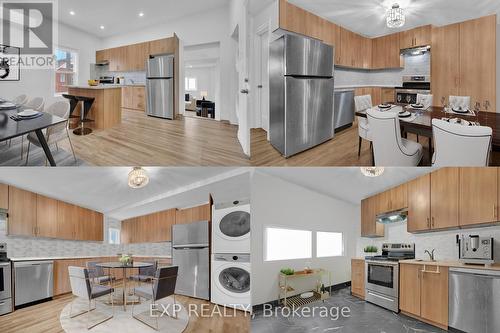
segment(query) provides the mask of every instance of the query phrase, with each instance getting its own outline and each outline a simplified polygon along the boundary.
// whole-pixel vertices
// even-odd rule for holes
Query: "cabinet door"
[[[103,241],[103,227],[102,214],[93,211],[85,208],[80,207],[76,207],[78,216],[78,219],[75,230],[75,239],[85,241]]]
[[[126,70],[126,48],[124,47],[117,47],[119,48],[115,48],[108,50],[110,59],[109,70],[113,72],[123,71]]]
[[[364,260],[356,259],[351,259],[351,292],[355,294],[364,298],[365,294],[365,264]]]
[[[131,219],[127,219],[129,220],[124,220],[121,222],[120,235],[120,242],[123,244],[130,244],[131,242],[131,223],[132,223]]]
[[[59,239],[74,240],[76,237],[76,229],[79,222],[79,211],[77,206],[67,203],[58,200],[57,230],[57,234]]]
[[[144,111],[146,107],[145,98],[145,87],[134,87],[132,88],[133,98],[133,109]]]
[[[460,87],[459,92],[461,96],[471,96],[471,101],[472,107],[476,102],[480,102],[482,106],[485,101],[490,101],[491,107],[487,110],[494,113],[496,109],[496,28],[496,15],[494,15],[460,23]]]
[[[408,199],[407,201],[408,188],[406,183],[405,183],[389,190],[390,202],[390,210],[393,211],[408,207]]]
[[[440,229],[458,227],[459,215],[459,168],[444,168],[431,173],[431,229]]]
[[[339,26],[333,23],[323,19],[323,41],[327,44],[331,45],[335,47],[334,52],[334,64],[338,64],[340,58],[341,46],[341,32]]]
[[[407,232],[416,232],[428,230],[431,228],[430,221],[431,203],[430,179],[430,175],[427,174],[411,181],[407,184],[408,195],[407,199],[408,203]]]
[[[4,209],[8,210],[8,195],[9,189],[8,185],[2,184],[0,184],[0,209]]]
[[[498,199],[498,168],[460,168],[460,190],[459,221],[461,226],[494,222],[498,221],[497,211]]]
[[[122,90],[122,108],[133,109],[134,104],[133,99],[134,94],[133,89],[133,87],[123,87]]]
[[[399,273],[400,279],[399,304],[400,310],[420,317],[421,311],[421,303],[420,296],[421,292],[420,289],[421,285],[420,280],[420,271],[423,267],[421,265],[405,264],[400,264],[400,271]]]
[[[150,43],[149,42],[145,43],[141,43],[132,45],[126,47],[126,70],[131,71],[144,71],[146,68],[146,62],[149,56],[149,47]]]
[[[383,237],[385,229],[383,224],[376,222],[375,217],[379,208],[379,202],[377,196],[375,196],[362,200],[361,205],[361,237]]]
[[[421,317],[428,320],[443,326],[448,327],[448,267],[426,267],[427,274],[424,270],[421,274]]]
[[[411,48],[414,46],[414,37],[413,30],[406,30],[408,31],[404,31],[399,34],[400,38],[400,49],[404,49]]]
[[[8,235],[25,236],[35,236],[37,209],[37,194],[10,186],[9,186],[9,206],[8,229]]]
[[[171,210],[163,211],[158,213],[158,229],[159,241],[171,241],[172,239],[171,231],[172,229],[172,225],[174,225],[176,220],[176,209],[169,209]]]
[[[455,24],[442,27],[432,27],[431,72],[432,77],[431,84],[431,88],[433,96],[433,100],[434,106],[442,106],[441,102],[444,97],[446,105],[450,95],[458,95],[459,91],[460,57],[460,24]]]
[[[97,63],[106,61],[110,61],[109,56],[110,55],[109,50],[98,50],[100,51],[96,51],[96,61]]]
[[[54,238],[58,238],[57,229],[57,222],[58,202],[57,200],[40,195],[37,195],[37,231],[36,236],[41,237]]]
[[[149,51],[150,55],[157,55],[161,54],[174,53],[176,48],[175,38],[167,38],[165,39],[158,40],[150,42],[149,43]]]
[[[355,60],[357,53],[358,36],[354,33],[346,29],[341,28],[341,41],[342,45],[340,53],[339,65],[346,67],[355,67]]]
[[[432,45],[431,44],[432,40],[432,26],[430,25],[426,25],[428,26],[424,26],[414,29],[414,45],[415,47]]]
[[[382,99],[381,103],[394,103],[395,99],[395,89],[391,88],[382,88],[381,93],[381,99]]]
[[[377,69],[397,68],[401,68],[402,66],[400,51],[400,47],[399,34],[393,34],[373,39],[373,49],[372,64],[372,68]]]

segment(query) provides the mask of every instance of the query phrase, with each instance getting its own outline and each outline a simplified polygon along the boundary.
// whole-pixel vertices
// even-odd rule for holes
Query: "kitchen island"
[[[103,85],[97,86],[68,86],[68,94],[71,95],[96,98],[89,113],[88,118],[94,120],[94,122],[89,123],[90,126],[96,129],[107,129],[121,123],[121,119],[122,115],[121,110],[121,104],[122,86],[113,85],[107,86]],[[81,104],[77,106],[74,115],[80,115]]]

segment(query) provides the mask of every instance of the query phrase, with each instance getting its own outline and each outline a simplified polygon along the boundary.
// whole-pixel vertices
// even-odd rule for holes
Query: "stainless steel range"
[[[417,101],[417,94],[431,94],[431,81],[430,76],[403,76],[403,86],[395,89],[396,98],[396,102],[403,104],[415,104]]]
[[[7,243],[0,243],[0,315],[6,314],[12,312],[12,303],[11,280],[11,263],[7,255]]]
[[[366,275],[365,288],[365,296],[366,300],[395,312],[399,312],[399,260],[411,259],[415,259],[415,245],[402,243],[384,243],[382,247],[382,255],[376,256],[366,257],[365,264]]]

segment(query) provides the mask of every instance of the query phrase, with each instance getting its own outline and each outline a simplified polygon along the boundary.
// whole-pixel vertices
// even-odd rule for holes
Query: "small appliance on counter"
[[[493,249],[494,247],[494,239],[491,237],[481,237],[477,235],[462,235],[458,241],[459,247],[459,261],[465,264],[490,265],[494,263]]]
[[[13,311],[11,283],[11,264],[10,260],[7,255],[7,243],[0,243],[0,315],[4,315]]]
[[[102,76],[104,77],[100,77],[99,80],[100,84],[108,85],[115,84],[115,78],[111,76]]]

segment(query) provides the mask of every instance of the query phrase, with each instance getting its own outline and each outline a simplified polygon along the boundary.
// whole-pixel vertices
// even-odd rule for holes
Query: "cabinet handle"
[[[433,229],[435,225],[435,220],[433,216],[432,218],[432,224],[431,225]]]
[[[493,215],[495,219],[497,216],[497,208],[495,203],[493,206]]]
[[[430,219],[431,218],[427,217],[427,226],[429,230],[431,227]]]

